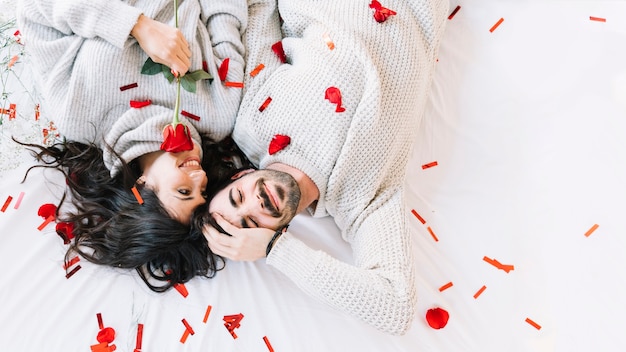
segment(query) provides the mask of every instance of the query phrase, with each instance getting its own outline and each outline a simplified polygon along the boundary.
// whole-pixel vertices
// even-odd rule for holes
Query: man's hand
[[[164,23],[159,22],[147,17],[142,14],[133,28],[131,34],[138,42],[140,46],[154,62],[163,64],[167,66],[174,72],[176,72],[182,76],[189,70],[191,52],[187,42],[180,30]]]
[[[218,214],[213,214],[214,218],[219,226],[231,236],[226,235],[220,232],[212,226],[208,224],[204,226],[203,233],[207,240],[210,248],[213,253],[232,260],[243,261],[254,261],[266,257],[266,250],[268,244],[275,232],[274,230],[262,228],[241,228],[235,227]]]

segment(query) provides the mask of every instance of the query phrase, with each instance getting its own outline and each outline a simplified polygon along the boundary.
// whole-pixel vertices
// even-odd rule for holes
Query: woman
[[[201,235],[194,236],[189,220],[197,207],[205,203],[204,193],[208,181],[202,167],[202,142],[220,141],[230,134],[241,98],[241,90],[204,78],[221,76],[230,81],[242,82],[244,49],[241,37],[247,26],[247,1],[182,1],[161,0],[157,1],[85,0],[25,0],[18,3],[18,24],[44,99],[42,109],[56,124],[65,141],[49,148],[40,148],[37,154],[49,166],[66,172],[72,202],[76,209],[65,218],[75,224],[73,249],[96,263],[137,269],[152,289],[159,290],[189,279],[195,274],[211,272],[216,266],[207,262],[208,249],[196,250],[206,245]],[[173,75],[183,81],[183,92],[169,81]],[[167,141],[172,136],[179,138],[184,136],[182,145],[173,145]],[[178,123],[179,108],[183,115],[193,117]],[[142,70],[153,74],[155,68],[167,76],[142,74]],[[149,282],[151,278],[163,281],[159,285]],[[139,191],[139,198],[132,192],[133,186]],[[164,130],[171,135],[164,142]]]

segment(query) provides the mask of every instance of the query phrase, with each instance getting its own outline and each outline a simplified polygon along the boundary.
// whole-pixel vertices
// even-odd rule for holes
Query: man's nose
[[[202,183],[207,182],[206,172],[203,170],[194,170],[189,173],[189,177],[198,185],[201,185]]]

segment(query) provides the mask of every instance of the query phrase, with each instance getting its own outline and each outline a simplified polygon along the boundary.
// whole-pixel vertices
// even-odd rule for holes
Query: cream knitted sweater
[[[172,120],[177,88],[161,74],[150,76],[139,73],[147,56],[130,33],[140,14],[174,26],[174,0],[21,0],[18,4],[18,24],[33,63],[34,73],[42,90],[45,104],[42,108],[56,124],[62,135],[68,139],[84,142],[94,142],[105,149],[105,161],[114,174],[117,166],[115,157],[104,148],[105,142],[111,145],[127,162],[143,154],[158,150],[163,139],[161,130]],[[196,94],[181,90],[181,109],[199,117],[199,121],[187,118],[195,142],[200,144],[200,135],[219,140],[231,133],[242,94],[241,89],[227,87],[218,79],[218,67],[225,58],[231,58],[227,80],[238,82],[243,81],[244,53],[242,35],[247,25],[247,5],[245,0],[179,0],[179,28],[189,43],[192,54],[190,71],[202,69],[205,61],[209,73],[215,78],[213,82],[201,81],[196,83]],[[141,108],[130,108],[130,100],[141,101],[151,100],[151,105]],[[135,83],[138,87],[125,90],[121,88]]]
[[[266,262],[281,271],[306,292],[391,334],[405,334],[415,315],[416,295],[415,272],[403,193],[405,169],[416,131],[424,109],[448,6],[446,0],[382,0],[380,4],[398,13],[382,23],[375,22],[369,0],[277,1],[283,23],[281,34],[275,1],[249,0],[249,27],[244,37],[248,53],[246,61],[246,90],[233,133],[234,139],[255,164],[262,168],[276,162],[294,166],[309,175],[319,188],[320,197],[313,212],[314,216],[331,215],[353,249],[354,265],[342,262],[321,251],[312,249],[287,232],[277,242]],[[291,144],[269,156],[268,145],[276,134],[289,135]],[[324,98],[328,87],[337,87],[341,93],[343,112],[336,112],[337,105]],[[270,48],[284,36],[282,42],[288,63],[283,65]],[[248,74],[261,63],[266,67],[253,77]],[[273,100],[263,109],[259,109],[269,97]]]

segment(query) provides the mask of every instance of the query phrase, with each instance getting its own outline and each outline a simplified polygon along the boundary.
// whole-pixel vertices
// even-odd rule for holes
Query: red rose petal
[[[225,81],[226,79],[229,67],[229,58],[225,58],[227,59],[224,59],[220,66],[218,70],[218,74],[220,78],[221,81]]]
[[[115,331],[114,329],[110,327],[106,327],[98,332],[97,339],[98,342],[103,343],[112,343],[115,337]]]
[[[40,207],[37,214],[45,219],[49,218],[51,216],[55,216],[57,209],[56,205],[50,203],[46,203],[41,206]]]
[[[441,308],[432,308],[427,311],[426,315],[426,319],[429,326],[435,329],[440,329],[446,326],[449,318],[449,313],[445,310]]]
[[[291,140],[289,136],[277,134],[278,135],[275,135],[270,143],[269,148],[269,154],[272,155],[288,146],[289,145]]]
[[[282,41],[279,41],[272,45],[272,47],[271,47],[274,52],[278,57],[282,63],[286,63],[287,62],[282,43]]]
[[[169,123],[163,131],[164,140],[160,147],[161,150],[168,152],[175,153],[194,149],[193,139],[192,141],[191,135],[188,128],[185,124],[179,123],[174,126]]]
[[[56,224],[56,231],[59,236],[63,239],[64,243],[65,244],[69,244],[72,238],[73,239],[74,237],[73,232],[74,228],[74,224],[70,222],[60,222]]]

